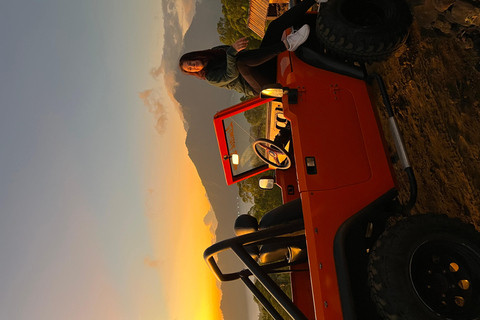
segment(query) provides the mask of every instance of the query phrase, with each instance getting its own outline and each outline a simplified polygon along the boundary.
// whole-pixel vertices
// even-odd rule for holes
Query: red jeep
[[[293,319],[463,319],[480,319],[480,236],[474,227],[443,215],[431,214],[409,216],[416,199],[416,184],[386,91],[379,75],[366,73],[363,62],[384,59],[402,43],[406,36],[411,17],[405,4],[398,0],[329,0],[310,21],[319,39],[311,39],[295,52],[285,52],[278,57],[277,83],[267,88],[262,95],[219,112],[213,118],[227,184],[232,184],[274,168],[276,176],[263,179],[264,187],[275,183],[282,188],[283,205],[270,211],[259,221],[249,215],[239,215],[235,224],[236,237],[216,243],[205,251],[204,257],[220,281],[242,280],[275,320],[283,318],[251,281],[254,276],[270,293]],[[410,180],[410,200],[403,205],[397,198],[399,189],[376,107],[372,105],[372,85],[377,85],[382,95],[397,155]],[[216,264],[215,255],[223,250],[233,250],[247,268],[230,274],[223,273]],[[279,288],[268,274],[288,271],[291,276],[292,300]],[[344,60],[361,61],[353,65]]]

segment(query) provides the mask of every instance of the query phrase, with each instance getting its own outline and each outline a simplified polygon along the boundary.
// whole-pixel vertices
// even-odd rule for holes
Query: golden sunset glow
[[[189,157],[185,143],[185,133],[180,118],[175,122],[169,117],[168,128],[164,135],[153,134],[150,142],[152,146],[152,153],[147,164],[148,174],[149,197],[147,201],[147,213],[152,242],[155,252],[155,257],[147,257],[146,264],[157,269],[160,278],[170,319],[200,319],[219,320],[223,319],[220,309],[221,292],[215,277],[203,259],[203,251],[214,242],[214,231],[216,227],[216,220],[214,216],[204,188],[194,165]]]

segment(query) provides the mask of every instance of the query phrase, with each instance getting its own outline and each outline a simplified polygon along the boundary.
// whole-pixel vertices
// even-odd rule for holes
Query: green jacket
[[[232,46],[219,46],[212,49],[222,49],[226,51],[226,59],[221,61],[210,61],[208,65],[208,69],[206,73],[206,78],[207,82],[215,86],[234,90],[249,96],[257,95],[250,85],[245,80],[240,74],[236,65],[236,60],[237,52]]]

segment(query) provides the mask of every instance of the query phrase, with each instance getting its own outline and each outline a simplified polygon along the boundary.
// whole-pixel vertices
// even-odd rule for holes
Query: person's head
[[[225,51],[220,49],[210,49],[212,50],[207,50],[191,52],[184,54],[179,60],[179,67],[181,71],[185,74],[194,76],[200,79],[205,79],[209,63],[211,61],[223,58],[225,58]]]

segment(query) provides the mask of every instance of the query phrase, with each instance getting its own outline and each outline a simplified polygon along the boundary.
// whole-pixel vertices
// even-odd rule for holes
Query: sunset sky
[[[169,48],[170,53],[180,52],[183,38],[195,14],[195,0],[156,0],[85,0],[81,1],[47,0],[4,1],[0,7],[0,244],[0,319],[67,319],[71,320],[122,319],[222,319],[220,308],[221,293],[215,280],[202,258],[202,251],[214,241],[215,218],[196,170],[187,153],[181,108],[172,98],[173,83],[169,81],[172,62],[165,57],[164,38],[174,39],[177,47]],[[174,21],[177,28],[168,29]]]

